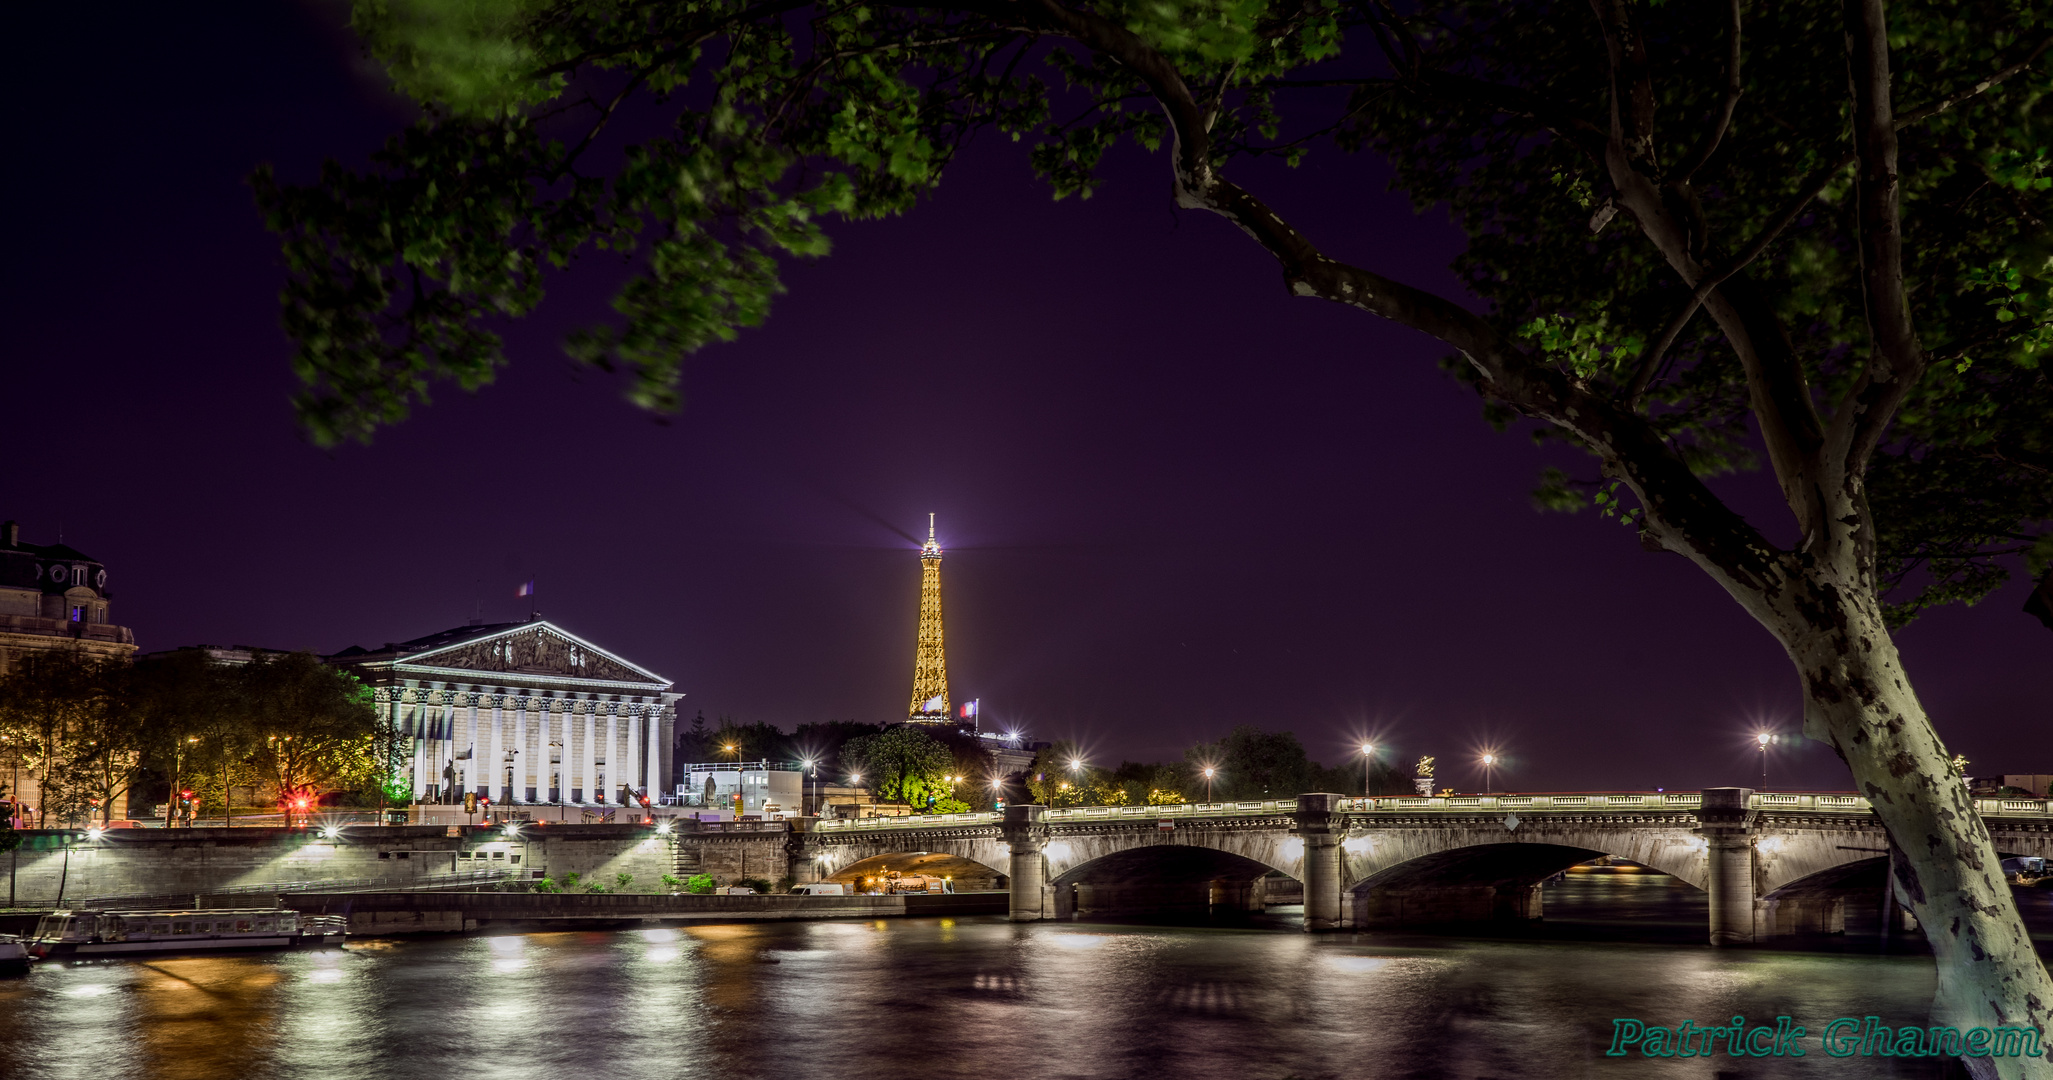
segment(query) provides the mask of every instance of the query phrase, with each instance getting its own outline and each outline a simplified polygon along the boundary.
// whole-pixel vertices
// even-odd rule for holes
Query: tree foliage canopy
[[[298,410],[316,440],[367,439],[447,380],[475,389],[505,362],[492,320],[533,310],[547,274],[587,250],[638,252],[641,271],[614,298],[618,318],[572,337],[575,357],[632,375],[631,398],[656,410],[678,407],[684,357],[764,319],[779,285],[778,260],[826,252],[822,221],[904,213],[980,129],[1022,141],[1056,194],[1089,194],[1103,153],[1121,139],[1173,150],[1179,202],[1226,215],[1276,255],[1294,292],[1366,307],[1454,343],[1450,368],[1479,386],[1497,423],[1521,414],[1605,459],[1599,478],[1549,470],[1535,499],[1556,509],[1590,505],[1644,528],[1645,477],[1617,466],[1620,452],[1652,448],[1698,478],[1753,466],[1764,444],[1807,535],[1819,527],[1795,459],[1843,427],[1838,452],[1870,476],[1882,586],[1899,589],[1897,618],[1936,602],[1976,599],[2004,579],[2003,555],[2053,559],[2044,524],[2053,500],[2053,389],[2041,362],[2053,340],[2053,290],[2044,99],[2053,7],[2015,0],[1898,3],[1888,10],[1908,324],[1923,338],[1917,370],[1878,380],[1865,278],[1846,14],[1839,3],[1734,4],[1339,0],[970,0],[838,5],[772,0],[358,0],[352,24],[422,114],[359,171],[330,162],[316,182],[296,187],[262,169],[253,182],[292,269],[283,304],[304,386]],[[1276,155],[1295,163],[1320,145],[1384,153],[1419,207],[1446,206],[1471,239],[1456,268],[1486,309],[1481,316],[1331,259],[1223,174],[1232,160]],[[1748,416],[1766,409],[1772,430],[1749,430]],[[1611,133],[1630,159],[1610,161]]]

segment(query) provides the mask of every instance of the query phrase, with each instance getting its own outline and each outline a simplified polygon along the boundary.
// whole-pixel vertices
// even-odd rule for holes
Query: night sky
[[[677,682],[683,712],[775,723],[902,717],[909,693],[920,568],[910,536],[939,514],[954,696],[982,698],[990,721],[1084,743],[1096,764],[1169,757],[1240,722],[1296,731],[1316,759],[1337,762],[1366,734],[1405,757],[1438,754],[1443,782],[1470,787],[1482,747],[1509,758],[1499,786],[1543,790],[1759,784],[1755,729],[1796,729],[1797,681],[1777,644],[1681,557],[1647,553],[1615,522],[1534,512],[1526,496],[1540,467],[1579,460],[1488,429],[1473,395],[1437,370],[1435,343],[1366,315],[1283,295],[1274,263],[1221,220],[1171,209],[1166,163],[1123,150],[1094,199],[1052,202],[1015,145],[992,137],[972,147],[932,201],[904,220],[834,227],[835,254],[795,267],[768,325],[690,361],[684,413],[661,423],[625,404],[617,379],[573,367],[558,345],[566,330],[600,316],[622,264],[595,256],[556,282],[540,315],[506,327],[514,366],[477,396],[451,388],[372,446],[316,450],[292,426],[289,345],[277,324],[280,261],[242,180],[262,160],[305,180],[326,154],[357,161],[407,116],[365,70],[334,6],[29,5],[14,12],[15,53],[0,398],[0,509],[36,544],[62,539],[108,564],[115,615],[146,651],[204,642],[334,651],[527,614],[514,589],[533,575],[545,617]],[[2053,635],[2023,613],[2021,580],[1977,607],[1930,614],[1899,637],[1923,700],[1972,772],[2053,772]],[[1448,288],[1458,233],[1386,191],[1376,162],[1326,153],[1301,170],[1241,167],[1234,173],[1338,255],[1414,282]],[[1773,754],[1770,786],[1849,787],[1831,751],[1812,743]],[[1751,518],[1786,540],[1789,522],[1763,474],[1721,482]]]

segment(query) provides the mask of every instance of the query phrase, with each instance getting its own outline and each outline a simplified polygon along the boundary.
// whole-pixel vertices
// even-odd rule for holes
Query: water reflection
[[[87,1080],[255,1077],[301,1080],[595,1076],[618,1078],[1017,1078],[1281,1080],[1285,1077],[1712,1077],[1722,1070],[1750,1077],[1935,1076],[1932,1063],[1878,1059],[1654,1062],[1603,1058],[1611,1016],[1671,1023],[1788,1014],[1806,1022],[1869,1014],[1920,1023],[1933,987],[1929,960],[1915,956],[1709,950],[1697,944],[1296,933],[1271,929],[1079,924],[1012,925],[999,918],[858,923],[763,924],[362,942],[343,950],[181,960],[44,964],[24,979],[0,980],[0,1076]],[[1655,924],[1684,918],[1687,898],[1616,883],[1589,894]]]

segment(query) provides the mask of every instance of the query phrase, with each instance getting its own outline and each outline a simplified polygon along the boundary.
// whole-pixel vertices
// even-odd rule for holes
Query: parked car
[[[714,893],[722,895],[759,895],[754,888],[746,886],[730,886],[716,889]]]
[[[791,895],[825,895],[840,896],[847,895],[846,885],[837,883],[814,883],[799,885],[790,890]]]

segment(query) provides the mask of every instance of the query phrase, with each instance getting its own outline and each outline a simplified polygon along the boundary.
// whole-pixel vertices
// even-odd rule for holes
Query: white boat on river
[[[291,948],[342,944],[346,936],[346,920],[337,916],[304,916],[286,908],[165,911],[107,911],[77,910],[57,911],[43,917],[27,949],[37,957],[124,955],[148,953]]]
[[[17,974],[26,971],[33,959],[21,937],[10,934],[0,934],[0,974]]]

